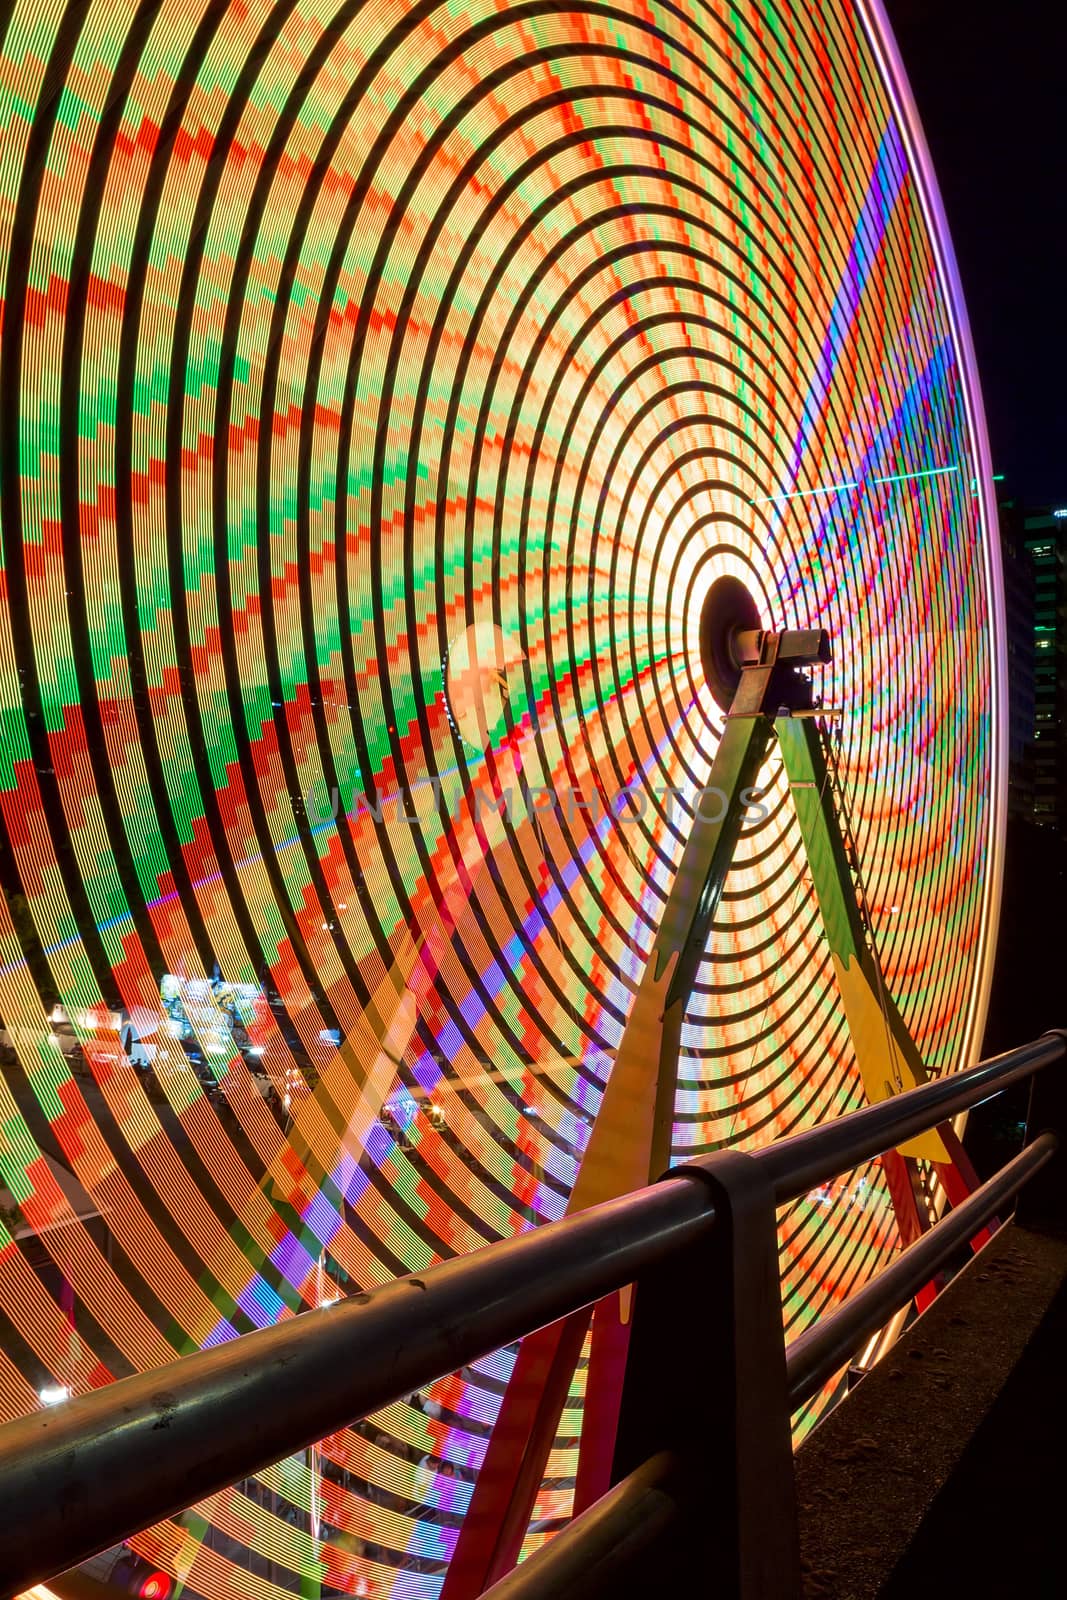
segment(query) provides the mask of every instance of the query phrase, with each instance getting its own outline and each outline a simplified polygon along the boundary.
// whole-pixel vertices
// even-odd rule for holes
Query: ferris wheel
[[[960,289],[923,138],[879,0],[421,3],[16,0],[0,53],[1,710],[0,1419],[312,1308],[649,1182],[673,1162],[722,1147],[753,1148],[975,1060],[984,1022],[999,901],[1004,800],[1003,614],[988,449]],[[308,1592],[465,1599],[599,1492],[630,1308],[625,1295],[457,1374],[132,1542],[140,1554],[205,1600]],[[783,1316],[794,1334],[851,1293],[970,1181],[959,1139],[946,1127],[781,1212]],[[837,1395],[833,1384],[796,1419],[801,1434]],[[486,1542],[486,1512],[512,1505],[511,1519]]]

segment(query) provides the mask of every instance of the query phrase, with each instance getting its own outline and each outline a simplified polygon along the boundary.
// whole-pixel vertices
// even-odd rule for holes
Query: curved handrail
[[[717,1157],[701,1158],[656,1185],[301,1316],[0,1426],[0,1505],[19,1510],[0,1519],[0,1573],[6,1595],[48,1578],[218,1490],[465,1365],[636,1280],[700,1242],[715,1225],[714,1201],[700,1174],[714,1172]],[[1067,1052],[1067,1032],[1056,1032],[975,1067],[765,1148],[751,1156],[779,1205],[1048,1066]],[[1039,1142],[1010,1169],[1020,1184],[1052,1151],[1049,1141]],[[822,1372],[827,1354],[808,1347],[807,1366]],[[968,1202],[953,1214],[953,1228],[965,1236]],[[847,1307],[827,1324],[840,1343]],[[910,1251],[885,1276],[903,1268]]]
[[[362,1293],[18,1419],[0,1428],[0,1505],[20,1514],[0,1516],[0,1576],[5,1594],[38,1582],[363,1417],[622,1286],[711,1227],[715,1213],[707,1196],[691,1184],[671,1183],[652,1187]]]
[[[1059,1142],[1055,1134],[1047,1131],[926,1233],[833,1314],[823,1318],[787,1347],[787,1365],[790,1405],[795,1410],[818,1391],[865,1342],[934,1277],[953,1253],[972,1239],[1056,1153]]]
[[[1061,1058],[1067,1050],[1067,1030],[1050,1030],[1035,1040],[954,1075],[934,1079],[921,1086],[763,1148],[756,1156],[775,1190],[778,1204],[785,1204],[868,1159],[970,1109]]]

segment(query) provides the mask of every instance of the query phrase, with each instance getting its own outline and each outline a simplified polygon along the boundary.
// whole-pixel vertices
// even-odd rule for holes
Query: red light
[[[171,1577],[163,1572],[156,1571],[147,1575],[142,1581],[138,1590],[140,1600],[169,1600],[173,1585]]]

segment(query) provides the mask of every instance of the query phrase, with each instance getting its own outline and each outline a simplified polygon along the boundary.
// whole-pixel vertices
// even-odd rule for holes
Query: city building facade
[[[1067,773],[1067,506],[1033,511],[1025,517],[1025,547],[1031,563],[1033,578],[1033,676],[1032,813],[1035,823],[1062,832],[1067,824],[1064,803],[1064,784]]]

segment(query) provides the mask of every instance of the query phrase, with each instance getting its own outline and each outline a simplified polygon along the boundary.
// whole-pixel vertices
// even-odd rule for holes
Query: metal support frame
[[[799,670],[829,660],[829,639],[820,629],[773,634],[744,626],[707,653],[715,663],[715,693],[730,708],[707,782],[724,799],[717,821],[697,819],[686,844],[567,1208],[568,1215],[652,1181],[668,1167],[683,1019],[742,827],[744,812],[775,734],[781,750],[859,1070],[871,1104],[926,1082],[922,1059],[884,983],[857,889],[858,866],[833,781],[810,684]],[[625,1289],[557,1326],[529,1336],[520,1348],[441,1592],[441,1600],[472,1600],[515,1566],[579,1357],[592,1328],[574,1506],[576,1516],[601,1497],[613,1481],[616,1430],[631,1333],[632,1289]],[[917,1159],[934,1164],[949,1200],[957,1204],[976,1184],[951,1128],[924,1131],[882,1158],[884,1173],[904,1246],[914,1244],[930,1223],[917,1201]],[[921,1310],[937,1290],[929,1284],[918,1295]]]
[[[761,708],[775,668],[778,640],[772,639],[762,660],[746,670],[709,775],[709,787],[723,797],[718,818],[701,821],[690,834],[567,1207],[568,1216],[648,1183],[668,1166],[681,1027],[686,1006],[741,830],[750,789],[755,785],[774,730]],[[515,1565],[581,1350],[592,1325],[593,1334],[586,1387],[588,1411],[580,1455],[574,1505],[579,1512],[603,1495],[610,1482],[622,1378],[630,1332],[631,1290],[625,1289],[569,1319],[568,1326],[542,1329],[522,1342],[441,1592],[441,1600],[471,1600]]]
[[[857,890],[854,857],[835,806],[836,794],[822,738],[815,718],[784,716],[777,719],[775,729],[792,795],[857,1063],[868,1101],[874,1103],[927,1081],[923,1061],[895,1004],[886,989]],[[937,1132],[920,1135],[901,1147],[901,1155],[945,1163],[949,1156]]]
[[[923,1060],[885,983],[869,923],[869,912],[857,892],[858,862],[825,741],[814,717],[779,716],[775,730],[790,786],[856,1060],[868,1102],[876,1104],[928,1081]],[[929,1217],[919,1204],[916,1162],[924,1159],[934,1167],[948,1202],[956,1207],[978,1186],[977,1176],[952,1126],[946,1123],[910,1139],[882,1156],[883,1171],[904,1247],[913,1244],[929,1226]],[[916,1303],[922,1311],[936,1293],[935,1284],[921,1288]],[[971,1243],[976,1250],[991,1236],[984,1226]]]

